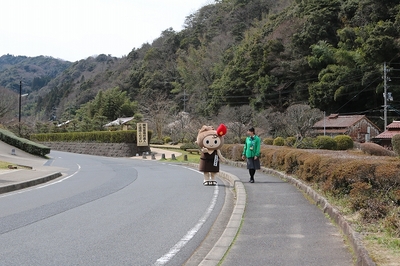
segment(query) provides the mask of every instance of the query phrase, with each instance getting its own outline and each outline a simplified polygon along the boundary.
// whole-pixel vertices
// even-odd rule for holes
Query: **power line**
[[[380,78],[377,78],[371,82],[362,90],[355,95],[347,102],[334,112],[336,113],[346,105],[356,97],[364,91],[377,80]]]

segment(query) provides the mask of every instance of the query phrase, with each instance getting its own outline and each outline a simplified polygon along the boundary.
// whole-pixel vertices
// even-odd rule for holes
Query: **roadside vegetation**
[[[9,169],[10,164],[12,167],[16,167],[16,165],[14,164],[3,161],[0,161],[0,169]]]

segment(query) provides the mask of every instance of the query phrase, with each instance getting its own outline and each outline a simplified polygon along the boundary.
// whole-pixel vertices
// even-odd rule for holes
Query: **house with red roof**
[[[394,135],[400,134],[400,121],[393,121],[391,124],[387,125],[386,130],[380,134],[373,138],[373,142],[374,142],[384,147],[392,147],[392,145],[391,141]]]
[[[321,120],[315,123],[312,129],[314,134],[319,135],[325,135],[333,137],[337,135],[347,135],[351,137],[353,141],[362,143],[371,141],[371,139],[379,135],[380,131],[378,127],[373,123],[364,115],[346,115],[332,114],[327,117],[325,117]]]

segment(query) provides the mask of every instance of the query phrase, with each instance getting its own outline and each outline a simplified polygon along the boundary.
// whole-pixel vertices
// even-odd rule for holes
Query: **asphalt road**
[[[0,196],[0,249],[1,265],[181,265],[188,259],[204,239],[222,208],[225,197],[225,186],[206,187],[202,186],[202,174],[190,168],[152,161],[134,160],[127,158],[112,158],[68,153],[52,151],[51,156],[53,160],[48,163],[54,166],[68,169],[62,178],[52,182]]]

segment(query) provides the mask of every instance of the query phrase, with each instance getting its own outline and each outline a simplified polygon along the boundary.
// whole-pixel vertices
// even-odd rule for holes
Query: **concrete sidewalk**
[[[245,201],[235,203],[245,205],[241,221],[242,223],[236,235],[218,265],[284,265],[324,266],[353,265],[374,266],[376,265],[369,256],[358,235],[345,220],[340,213],[321,196],[308,186],[295,178],[267,168],[263,168],[255,173],[255,183],[249,183],[249,173],[244,162],[230,162],[221,166],[220,170],[222,174],[226,173],[234,177],[235,188],[240,188],[240,183],[244,187],[236,192],[245,191]],[[203,261],[201,265],[217,265],[217,261],[210,256]],[[232,219],[237,223],[239,219],[232,214]],[[239,194],[236,199],[244,198]]]
[[[25,188],[47,182],[61,176],[64,169],[50,166],[49,163],[51,160],[32,155],[5,143],[0,140],[0,161],[2,161],[17,165],[17,169],[0,169],[0,194],[9,192]]]

